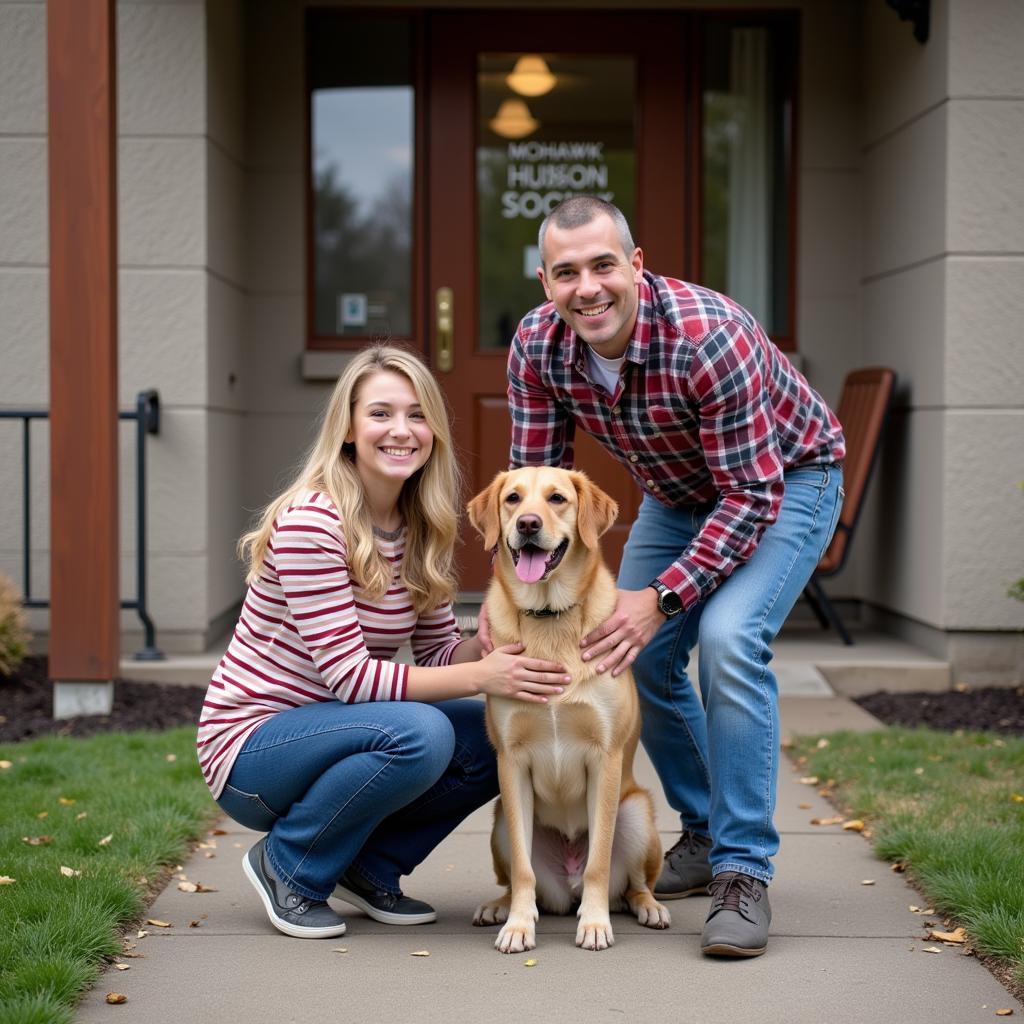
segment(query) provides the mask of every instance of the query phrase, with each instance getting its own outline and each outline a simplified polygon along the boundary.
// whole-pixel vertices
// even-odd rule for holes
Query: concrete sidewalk
[[[183,868],[188,879],[217,889],[210,893],[182,894],[174,880],[147,915],[174,924],[170,929],[148,928],[127,971],[108,970],[78,1008],[78,1022],[174,1024],[201,1020],[273,1024],[338,1021],[392,1022],[396,1024],[549,1021],[627,1022],[637,1020],[694,1024],[898,1022],[902,1024],[993,1021],[997,1008],[1012,1008],[1017,1018],[1024,1010],[979,963],[954,947],[922,940],[926,918],[907,909],[923,899],[872,854],[869,842],[836,826],[812,827],[811,818],[835,813],[783,758],[776,819],[783,837],[771,897],[774,915],[769,952],[758,960],[726,961],[701,957],[698,944],[708,898],[671,901],[672,927],[662,933],[641,928],[629,915],[613,915],[616,944],[604,953],[585,952],[574,948],[575,918],[541,917],[537,949],[526,955],[503,956],[492,948],[497,929],[474,929],[469,920],[478,901],[498,894],[488,859],[489,808],[475,813],[404,883],[408,891],[437,905],[440,920],[432,925],[410,928],[383,927],[341,903],[349,932],[339,940],[294,940],[274,932],[241,869],[242,854],[257,837],[226,821],[215,850],[199,850]],[[875,720],[844,698],[791,696],[782,698],[783,734],[877,728]],[[655,792],[664,844],[669,846],[679,828],[647,760],[641,757],[637,774]],[[104,1001],[108,990],[127,994],[128,1003],[114,1007]]]

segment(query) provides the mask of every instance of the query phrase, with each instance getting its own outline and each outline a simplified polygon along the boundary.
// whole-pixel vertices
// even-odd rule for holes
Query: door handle
[[[441,372],[447,373],[452,371],[454,364],[454,303],[453,290],[449,287],[445,286],[437,289],[435,300],[436,330],[437,340],[437,369]]]

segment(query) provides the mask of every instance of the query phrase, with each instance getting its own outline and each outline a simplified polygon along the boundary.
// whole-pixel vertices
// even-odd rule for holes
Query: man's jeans
[[[633,664],[642,709],[642,741],[661,779],[669,804],[680,813],[683,827],[713,838],[710,860],[713,872],[738,871],[768,882],[780,840],[773,823],[780,742],[776,679],[769,667],[772,643],[832,538],[842,503],[842,470],[837,466],[794,469],[785,474],[785,493],[777,520],[766,529],[756,550],[707,599],[665,623]],[[645,495],[625,548],[618,583],[623,590],[642,590],[687,548],[712,506],[669,509]],[[698,644],[699,697],[686,672],[691,652]]]
[[[409,874],[466,815],[498,794],[496,760],[483,724],[484,703],[467,698],[428,704],[412,702],[315,703],[277,713],[248,738],[236,761],[218,804],[231,818],[250,828],[268,833],[265,852],[276,874],[294,891],[312,899],[326,899],[350,864],[361,876],[383,890],[398,892],[400,875]]]

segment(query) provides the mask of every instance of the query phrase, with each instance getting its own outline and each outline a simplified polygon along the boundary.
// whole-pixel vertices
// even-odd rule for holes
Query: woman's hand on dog
[[[481,672],[479,692],[492,696],[542,703],[547,702],[548,696],[557,696],[571,680],[563,666],[553,662],[527,657],[522,654],[523,644],[514,644],[494,649],[476,664]]]
[[[610,669],[612,676],[617,676],[630,667],[642,649],[653,637],[658,628],[667,620],[658,607],[656,592],[650,588],[639,591],[619,590],[616,608],[611,617],[582,639],[581,644],[583,661],[588,661],[601,657],[596,669],[601,673]]]

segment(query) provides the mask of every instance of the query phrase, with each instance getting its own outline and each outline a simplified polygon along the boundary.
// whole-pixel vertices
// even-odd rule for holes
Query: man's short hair
[[[614,204],[593,195],[578,195],[561,201],[541,223],[538,235],[538,246],[542,265],[546,264],[544,253],[544,240],[549,225],[553,224],[560,229],[569,230],[587,225],[602,214],[608,216],[615,226],[625,254],[628,258],[636,247],[626,218]]]

